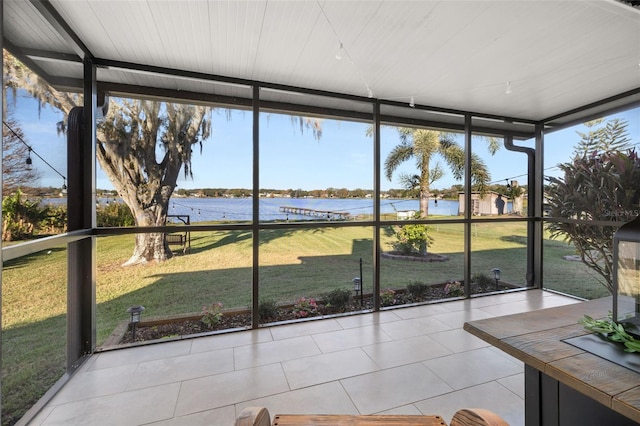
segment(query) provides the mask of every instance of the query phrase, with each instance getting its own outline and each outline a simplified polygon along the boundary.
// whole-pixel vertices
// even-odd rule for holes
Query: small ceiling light
[[[373,98],[373,93],[370,87],[367,87],[368,95],[369,98]]]
[[[337,60],[341,60],[343,56],[344,47],[342,42],[339,42],[339,45],[338,50],[335,56],[336,61]]]
[[[512,92],[512,85],[510,81],[508,83],[507,81],[506,89],[505,93],[507,94],[511,94]]]
[[[415,101],[413,96],[411,96],[409,106],[412,108],[416,107],[415,106]]]

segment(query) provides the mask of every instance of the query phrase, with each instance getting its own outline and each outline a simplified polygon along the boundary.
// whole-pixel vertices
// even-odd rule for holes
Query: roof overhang
[[[110,93],[171,98],[248,108],[252,105],[253,85],[259,85],[261,107],[270,110],[294,110],[302,114],[339,115],[368,121],[375,105],[378,101],[383,122],[464,129],[464,115],[472,113],[476,131],[506,133],[518,138],[532,137],[537,123],[543,123],[549,131],[640,105],[640,9],[614,0],[556,1],[413,1],[391,0],[369,1],[273,1],[83,0],[4,0],[4,47],[58,89],[81,90],[85,58],[96,63],[99,86]]]

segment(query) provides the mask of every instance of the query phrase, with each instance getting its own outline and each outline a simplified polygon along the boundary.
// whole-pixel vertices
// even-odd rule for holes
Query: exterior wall
[[[496,203],[497,198],[500,194],[494,192],[490,192],[481,197],[480,193],[475,192],[471,194],[472,208],[472,216],[493,215],[498,215],[498,209]],[[465,211],[465,193],[459,193],[459,208],[458,215],[464,215]],[[506,198],[503,198],[505,205],[503,213],[507,214],[506,207]]]

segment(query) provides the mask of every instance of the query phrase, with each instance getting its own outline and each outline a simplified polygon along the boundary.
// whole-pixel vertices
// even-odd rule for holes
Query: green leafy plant
[[[265,300],[260,300],[258,308],[259,318],[263,320],[276,317],[278,312],[278,307],[276,301],[273,299],[263,299]]]
[[[111,203],[101,204],[96,208],[96,221],[98,226],[107,227],[118,227],[131,226],[135,225],[135,221],[130,209],[126,204],[119,202],[109,202]]]
[[[327,293],[323,294],[322,299],[324,300],[326,307],[331,307],[341,312],[347,309],[348,306],[351,299],[352,293],[350,289],[344,288],[337,288]]]
[[[18,190],[13,194],[2,199],[2,241],[20,240],[32,237],[38,228],[40,223],[48,217],[48,207],[41,207],[39,201],[31,201],[27,199],[23,199],[22,191]]]
[[[403,254],[418,254],[423,255],[427,253],[427,247],[433,240],[428,234],[428,226],[423,224],[407,224],[395,228],[396,236],[396,241],[392,245],[395,250]],[[419,214],[415,217],[419,219]]]
[[[411,294],[412,297],[417,298],[423,298],[427,291],[429,287],[427,284],[419,282],[416,281],[407,285],[407,290],[409,294]]]
[[[626,352],[640,352],[640,341],[637,340],[626,331],[624,324],[619,324],[610,319],[604,320],[594,319],[586,314],[579,322],[588,330],[604,335],[609,341],[624,344]]]
[[[215,302],[208,307],[203,305],[202,312],[202,316],[201,321],[206,325],[211,328],[215,327],[222,320],[223,316],[223,311],[222,313],[223,305],[221,302]]]
[[[490,286],[495,285],[495,279],[492,278],[486,274],[482,273],[478,273],[473,275],[471,280],[473,284],[474,283],[477,284],[483,292],[487,290]]]
[[[389,306],[394,304],[395,302],[395,291],[389,288],[385,289],[387,290],[384,290],[380,293],[381,303],[382,306]]]
[[[454,297],[459,297],[464,295],[464,290],[460,282],[456,281],[449,281],[451,282],[447,282],[444,288],[444,291],[446,295]]]
[[[302,297],[297,299],[294,305],[294,309],[293,313],[296,318],[304,318],[319,315],[318,307],[315,299]]]

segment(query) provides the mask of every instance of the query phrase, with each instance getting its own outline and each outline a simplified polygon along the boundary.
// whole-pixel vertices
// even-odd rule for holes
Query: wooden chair
[[[509,424],[496,414],[486,409],[475,408],[471,409],[462,409],[457,411],[454,415],[449,426],[509,426]]]
[[[240,414],[236,419],[235,426],[271,426],[271,422],[269,413],[267,409],[263,407],[257,407],[251,406],[243,409]]]

